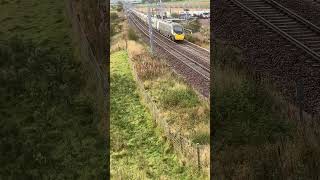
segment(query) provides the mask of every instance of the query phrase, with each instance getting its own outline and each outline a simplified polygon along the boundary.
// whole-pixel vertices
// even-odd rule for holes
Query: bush
[[[198,38],[191,35],[187,35],[186,37],[186,41],[187,40],[190,42],[195,43],[200,40]]]
[[[166,105],[165,108],[179,107],[183,108],[194,107],[197,103],[198,105],[199,101],[196,95],[192,90],[188,89],[182,89],[178,88],[176,89],[170,89],[164,92],[160,98],[164,105]]]
[[[118,3],[117,10],[119,12],[121,12],[123,9],[123,3],[119,1]]]
[[[137,41],[138,39],[138,37],[134,30],[131,28],[129,28],[128,31],[128,39],[130,40]]]
[[[119,17],[117,13],[113,12],[111,12],[110,15],[110,22],[117,20]]]
[[[191,29],[192,31],[192,33],[199,32],[201,27],[201,24],[197,18],[196,20],[192,21],[189,22],[186,26],[187,29]]]
[[[179,14],[177,13],[172,13],[171,16],[173,18],[179,18]]]

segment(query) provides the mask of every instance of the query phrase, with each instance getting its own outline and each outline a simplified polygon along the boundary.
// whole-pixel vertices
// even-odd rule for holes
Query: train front
[[[184,30],[182,25],[178,24],[173,24],[173,31],[174,39],[179,41],[183,41],[185,37],[185,35]]]

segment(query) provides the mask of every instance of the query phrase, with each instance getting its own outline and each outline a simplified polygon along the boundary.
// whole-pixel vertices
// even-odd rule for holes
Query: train
[[[181,24],[166,20],[162,20],[155,17],[151,17],[152,24],[152,28],[159,32],[161,34],[169,38],[174,41],[183,41],[185,38],[185,31],[182,25]],[[135,10],[132,10],[132,12],[146,24],[148,24],[148,16],[142,13]]]

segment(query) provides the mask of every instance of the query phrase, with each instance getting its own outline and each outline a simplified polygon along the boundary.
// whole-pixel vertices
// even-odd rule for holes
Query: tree
[[[120,12],[123,10],[123,3],[120,1],[118,1],[117,11]]]

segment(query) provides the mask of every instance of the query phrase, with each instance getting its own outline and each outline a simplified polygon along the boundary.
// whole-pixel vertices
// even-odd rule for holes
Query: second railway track
[[[309,62],[314,66],[320,66],[320,28],[298,15],[273,0],[228,0],[236,6],[252,16],[258,20],[266,26],[286,39],[296,46],[304,51],[308,54],[312,56],[312,60]]]

